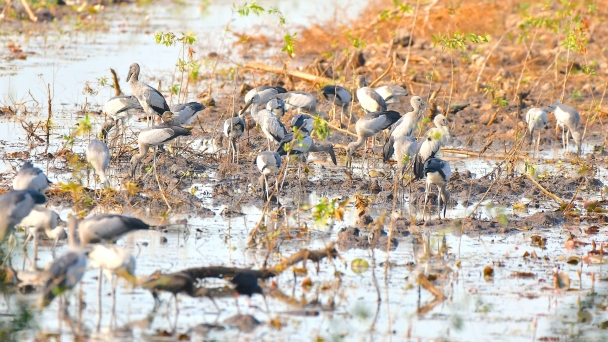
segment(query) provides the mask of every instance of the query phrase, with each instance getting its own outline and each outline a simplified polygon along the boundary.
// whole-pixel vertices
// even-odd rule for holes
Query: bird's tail
[[[424,166],[424,162],[425,162],[422,157],[418,154],[415,157],[414,161],[413,168],[414,179],[421,179],[425,176],[423,174]]]
[[[385,162],[388,162],[393,154],[394,153],[394,149],[393,145],[394,143],[394,139],[389,135],[386,140],[383,149],[383,158]]]

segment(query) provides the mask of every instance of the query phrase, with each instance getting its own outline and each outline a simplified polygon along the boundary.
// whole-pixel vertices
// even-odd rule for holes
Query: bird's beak
[[[246,104],[244,108],[243,108],[239,114],[239,116],[243,115],[247,109],[248,109],[250,105],[251,106],[254,97],[252,97]]]
[[[334,165],[337,165],[337,161],[335,153],[333,146],[330,146],[328,153],[329,153],[331,158]]]
[[[128,76],[127,76],[126,80],[128,83],[133,74],[131,70],[129,70]]]

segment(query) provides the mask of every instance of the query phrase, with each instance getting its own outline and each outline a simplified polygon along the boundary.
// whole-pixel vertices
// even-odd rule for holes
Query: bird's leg
[[[425,197],[422,216],[422,221],[424,221],[425,215],[426,206],[428,199],[429,188],[430,188],[429,184],[427,181],[425,192]]]
[[[267,139],[268,145],[268,150],[271,151],[272,150],[271,146],[271,142],[270,139]]]
[[[238,316],[241,316],[241,314],[238,301],[238,294],[236,294],[235,297],[235,302],[237,310]]]
[[[262,296],[265,304],[267,314],[270,315],[270,312],[266,297],[262,292]]]
[[[541,136],[540,130],[538,133],[538,136],[536,144],[536,150],[539,155],[539,148]]]
[[[98,274],[97,292],[98,296],[97,300],[98,310],[98,314],[97,331],[99,331],[101,322],[102,312],[101,298],[102,294],[102,276],[103,276],[101,267],[100,269],[99,267]]]
[[[34,251],[33,264],[33,268],[35,271],[37,263],[37,258],[38,240],[38,232],[34,232]]]
[[[118,281],[118,277],[116,274],[112,274],[112,300],[111,311],[113,316],[115,315],[116,301],[116,289]]]
[[[176,310],[175,311],[174,324],[172,329],[174,333],[177,327],[177,320],[179,312],[179,308],[177,298],[177,294],[173,294],[175,301]]]
[[[441,220],[441,216],[442,202],[442,193],[441,188],[438,184],[437,189],[438,187],[438,217],[439,221]]]
[[[270,200],[269,199],[269,192],[268,187],[267,176],[268,175],[264,174],[264,186],[265,190],[264,188],[266,195],[266,201]]]
[[[51,250],[53,261],[55,258],[55,250],[57,243],[59,239],[59,234],[57,234],[54,239],[54,240]]]

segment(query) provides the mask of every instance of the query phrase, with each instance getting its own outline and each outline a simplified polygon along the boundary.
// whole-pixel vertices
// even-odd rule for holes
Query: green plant
[[[349,199],[340,202],[337,198],[330,201],[328,198],[321,198],[318,204],[313,207],[312,210],[313,214],[312,215],[316,225],[323,226],[327,225],[328,220],[332,219],[342,221],[344,216],[345,207],[349,203]]]
[[[291,59],[295,56],[295,46],[297,42],[297,41],[296,37],[297,33],[293,33],[292,35],[286,34],[284,38],[285,43],[281,50],[282,51],[286,52]]]

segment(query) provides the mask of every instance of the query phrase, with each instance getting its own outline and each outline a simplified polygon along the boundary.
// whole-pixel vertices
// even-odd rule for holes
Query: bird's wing
[[[288,133],[287,129],[281,121],[273,115],[269,113],[269,115],[266,115],[265,124],[262,129],[272,136],[275,141],[280,142]]]
[[[163,95],[157,90],[151,87],[146,85],[142,92],[142,98],[147,102],[151,109],[155,111],[157,114],[162,115],[166,111],[171,111]]]
[[[366,87],[357,90],[358,99],[361,105],[365,110],[373,112],[376,111],[386,111],[387,107],[385,100],[375,91],[373,89]]]
[[[184,128],[177,126],[173,126],[171,127],[154,127],[141,131],[138,137],[138,140],[150,145],[158,145],[164,143],[173,139],[179,136],[186,135],[191,135],[190,131]]]
[[[105,214],[97,215],[82,221],[79,224],[80,229],[85,229],[91,232],[96,237],[101,240],[115,240],[127,233],[133,230],[145,229],[149,229],[149,226],[142,221],[138,219],[121,215]]]

